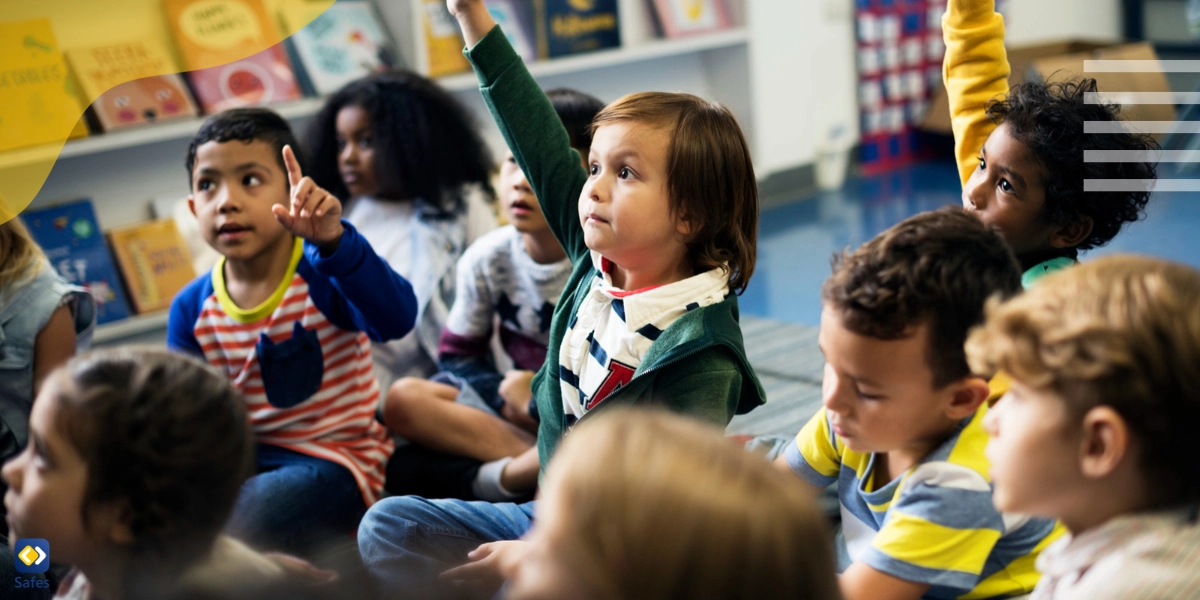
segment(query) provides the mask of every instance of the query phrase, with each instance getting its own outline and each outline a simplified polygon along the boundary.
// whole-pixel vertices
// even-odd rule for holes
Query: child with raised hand
[[[920,598],[1006,598],[1030,593],[1039,577],[1032,564],[1039,551],[1062,532],[1051,519],[1029,519],[1003,513],[993,507],[983,424],[987,412],[988,383],[969,370],[963,348],[970,328],[982,322],[985,303],[992,296],[1007,297],[1020,292],[1020,269],[1000,234],[954,206],[908,218],[838,259],[822,291],[823,307],[818,341],[826,360],[823,382],[823,406],[775,463],[818,489],[838,483],[843,535],[838,537],[840,588],[846,600],[916,600]]]
[[[745,288],[754,269],[757,216],[757,190],[748,147],[733,115],[725,108],[686,94],[645,93],[626,96],[605,107],[595,118],[593,142],[584,169],[552,107],[480,0],[447,0],[461,27],[487,103],[540,204],[546,219],[574,266],[551,322],[547,359],[532,384],[540,420],[537,446],[506,465],[500,481],[510,490],[530,488],[570,426],[612,406],[653,403],[724,427],[734,415],[761,404],[764,394],[746,359],[737,318],[737,293]],[[517,539],[529,528],[532,506],[391,497],[367,513],[359,530],[359,546],[367,566],[377,576],[415,595],[427,594],[437,573],[464,560],[468,551],[485,542]],[[488,560],[480,566],[486,570],[501,560]]]
[[[373,356],[381,388],[386,391],[396,379],[404,377],[429,378],[438,371],[439,339],[455,296],[455,265],[466,248],[482,235],[497,227],[490,180],[493,163],[488,149],[468,113],[454,97],[431,80],[411,71],[368,76],[350,83],[330,97],[307,130],[305,146],[311,158],[308,171],[314,182],[348,204],[346,218],[398,274],[410,280],[419,303],[415,330],[400,339],[374,345]]]
[[[982,423],[991,437],[987,447],[995,489],[994,502],[1000,510],[1060,519],[1070,533],[1043,552],[1036,563],[1043,576],[1031,598],[1038,600],[1191,600],[1200,599],[1200,468],[1196,460],[1200,447],[1194,425],[1200,421],[1200,310],[1200,273],[1188,266],[1155,259],[1120,255],[1101,258],[1047,277],[1044,282],[1007,303],[989,306],[986,323],[972,333],[965,349],[974,369],[985,374],[1001,368],[1013,378],[1008,393]]]
[[[200,357],[227,375],[245,400],[256,441],[256,474],[247,481],[231,518],[230,531],[258,546],[304,554],[326,539],[343,538],[353,531],[362,514],[381,494],[386,463],[394,447],[389,433],[374,417],[380,393],[373,371],[370,342],[402,338],[412,327],[417,309],[412,287],[380,258],[352,225],[341,219],[341,202],[304,175],[290,126],[278,115],[266,109],[235,109],[209,117],[191,142],[186,162],[192,191],[187,200],[207,242],[223,256],[212,270],[189,284],[174,298],[168,322],[168,347]]]
[[[946,48],[943,74],[949,97],[956,157],[963,186],[963,207],[1003,233],[1021,264],[1025,288],[1043,274],[1076,263],[1078,253],[1107,244],[1125,224],[1139,219],[1151,194],[1147,191],[1086,191],[1084,181],[1096,179],[1155,180],[1157,167],[1152,161],[1086,162],[1085,150],[1149,151],[1158,148],[1152,137],[1131,133],[1085,134],[1084,123],[1120,121],[1120,106],[1089,103],[1086,95],[1097,92],[1094,78],[1055,83],[1026,82],[1009,90],[1009,70],[1004,45],[1004,21],[994,8],[994,0],[950,0],[942,23]]]
[[[444,371],[430,380],[404,378],[390,389],[384,410],[385,423],[413,444],[398,448],[388,466],[388,489],[396,494],[500,501],[515,499],[528,491],[505,489],[499,480],[507,463],[533,446],[538,423],[532,414],[531,379],[545,361],[551,317],[570,274],[571,264],[551,229],[527,180],[510,151],[499,168],[498,193],[501,209],[510,224],[489,233],[473,244],[459,261],[455,302],[439,345],[439,362]],[[572,147],[586,156],[591,144],[591,125],[604,103],[593,97],[571,89],[554,89],[546,94],[568,133]],[[490,339],[498,317],[501,345],[514,367],[502,375],[491,359]]]

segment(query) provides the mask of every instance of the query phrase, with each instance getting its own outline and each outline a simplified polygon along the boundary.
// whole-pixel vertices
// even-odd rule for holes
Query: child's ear
[[[187,198],[187,204],[190,211],[193,216],[197,216],[195,207],[194,198],[193,194],[189,194]]]
[[[979,377],[969,376],[954,384],[953,394],[946,413],[948,417],[954,420],[960,420],[974,414],[990,395],[990,390],[987,380]]]
[[[133,543],[134,539],[131,528],[132,516],[131,509],[127,502],[114,502],[91,508],[89,515],[89,522],[94,531],[102,536],[105,541],[118,545],[129,545]]]
[[[1124,420],[1115,410],[1107,406],[1097,406],[1088,411],[1083,417],[1080,453],[1080,466],[1082,474],[1089,478],[1098,479],[1111,475],[1130,454],[1130,440],[1128,427]]]
[[[1089,217],[1085,215],[1080,215],[1076,220],[1058,228],[1051,236],[1050,241],[1052,247],[1059,248],[1071,248],[1077,246],[1089,237],[1093,229],[1094,225],[1093,220]]]

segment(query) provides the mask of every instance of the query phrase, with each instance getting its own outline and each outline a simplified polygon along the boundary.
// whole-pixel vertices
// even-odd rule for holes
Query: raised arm
[[[943,69],[943,76],[948,94],[955,145],[955,156],[963,185],[977,166],[980,149],[996,126],[988,120],[985,112],[988,101],[1004,96],[1008,91],[1009,66],[1004,45],[1005,30],[1002,16],[995,12],[994,0],[950,0],[943,21],[943,32],[946,48]]]

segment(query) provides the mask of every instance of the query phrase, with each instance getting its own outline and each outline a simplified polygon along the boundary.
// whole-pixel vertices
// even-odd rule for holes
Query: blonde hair
[[[36,274],[45,263],[46,257],[40,246],[33,239],[21,219],[17,217],[0,224],[0,289],[5,289],[23,279]]]
[[[965,347],[972,369],[979,374],[1003,370],[1021,384],[1049,392],[1063,400],[1076,419],[1098,405],[1110,406],[1120,414],[1141,444],[1140,464],[1161,505],[1200,499],[1200,440],[1193,429],[1200,420],[1200,272],[1182,264],[1128,255],[1104,257],[1048,276],[1027,292],[1003,304],[993,301],[988,304],[986,323],[972,332]]]
[[[838,598],[831,536],[811,494],[789,475],[721,437],[720,432],[677,415],[642,409],[615,409],[580,426],[567,437],[549,468],[545,485],[547,495],[558,501],[569,529],[563,554],[607,596],[628,599],[734,599],[804,598],[818,600]]]

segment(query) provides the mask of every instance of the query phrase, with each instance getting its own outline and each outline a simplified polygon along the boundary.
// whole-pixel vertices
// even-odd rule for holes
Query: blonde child
[[[757,215],[757,190],[747,144],[729,110],[685,94],[649,93],[629,95],[605,107],[595,119],[592,145],[584,169],[553,109],[480,0],[447,1],[462,28],[487,103],[574,269],[551,321],[547,359],[532,384],[540,420],[537,446],[506,465],[500,479],[507,490],[531,488],[567,430],[577,422],[613,406],[656,403],[720,426],[763,402],[763,393],[745,357],[737,314],[737,293],[745,288],[754,268]],[[409,498],[389,498],[367,513],[359,530],[359,548],[369,569],[394,589],[427,595],[437,573],[464,560],[468,550],[486,542],[518,539],[529,527],[533,506]],[[489,570],[498,561],[484,560],[478,569]]]
[[[1200,599],[1200,524],[1197,519],[1200,496],[1200,441],[1194,430],[1200,419],[1200,273],[1184,265],[1135,256],[1109,256],[1046,277],[1044,282],[1007,303],[989,306],[986,324],[972,332],[966,348],[974,370],[986,374],[1001,368],[1013,378],[1008,393],[987,416],[983,425],[991,437],[987,447],[995,489],[993,502],[1000,510],[1060,519],[1071,533],[1044,551],[1036,563],[1043,576],[1032,596],[1035,600]]]

